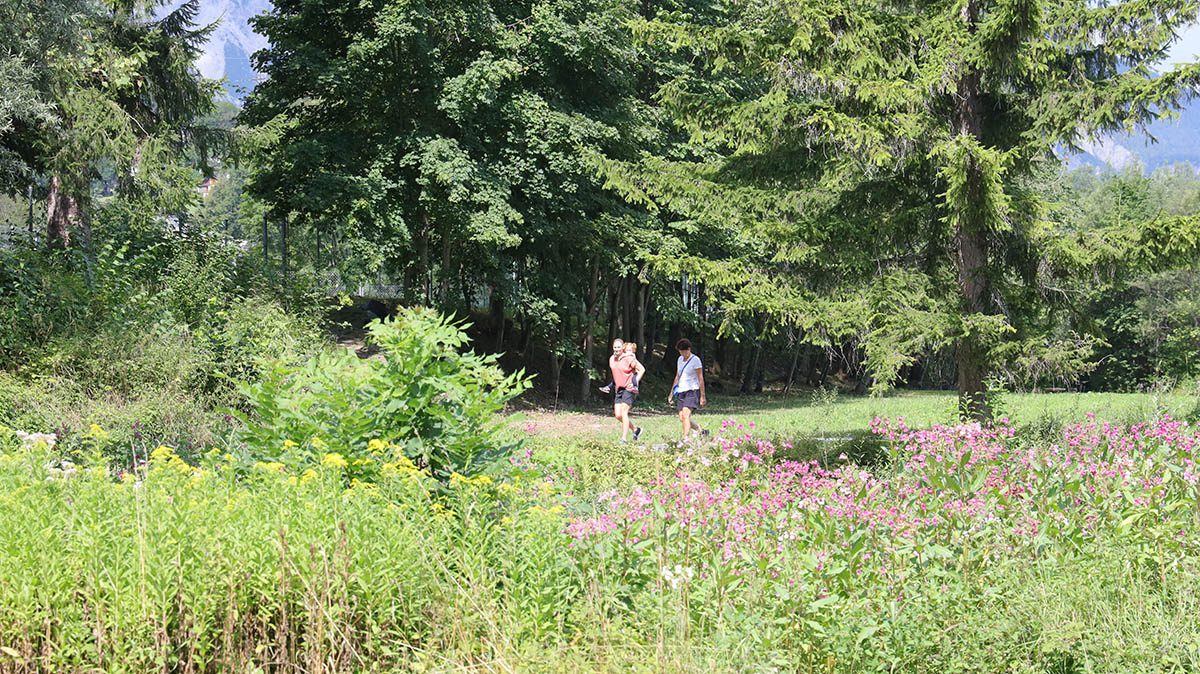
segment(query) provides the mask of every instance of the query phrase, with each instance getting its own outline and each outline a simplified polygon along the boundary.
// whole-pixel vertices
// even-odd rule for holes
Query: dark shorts
[[[636,392],[628,390],[624,388],[618,388],[615,395],[614,404],[628,404],[632,406],[636,400],[637,394]]]
[[[695,390],[681,391],[676,395],[677,410],[681,410],[685,408],[690,408],[694,410],[699,407],[699,390]]]

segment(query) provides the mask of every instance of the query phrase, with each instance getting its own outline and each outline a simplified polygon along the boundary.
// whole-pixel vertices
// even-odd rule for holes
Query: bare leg
[[[689,436],[689,429],[696,424],[691,422],[691,409],[687,407],[684,407],[679,410],[679,415],[682,425],[682,441],[687,443]]]
[[[614,417],[622,423],[622,434],[621,439],[623,442],[627,440],[627,437],[632,425],[630,419],[629,413],[630,409],[630,405],[625,403],[619,403],[614,406]]]

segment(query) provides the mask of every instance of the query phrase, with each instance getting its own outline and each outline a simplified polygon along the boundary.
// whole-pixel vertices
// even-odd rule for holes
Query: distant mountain
[[[198,60],[197,67],[206,78],[227,78],[227,90],[229,99],[240,103],[253,87],[258,76],[252,69],[249,56],[253,53],[268,46],[268,39],[252,31],[248,19],[271,9],[271,0],[202,0],[197,20],[198,25],[207,25],[219,22],[202,55]],[[175,0],[169,7],[174,8],[181,4],[183,0]]]
[[[1085,147],[1087,152],[1072,159],[1072,165],[1090,164],[1102,167],[1106,165],[1119,169],[1135,161],[1140,162],[1148,171],[1180,162],[1187,162],[1200,169],[1200,100],[1196,100],[1182,110],[1176,119],[1156,122],[1149,126],[1146,134],[1131,135],[1125,134],[1111,136],[1096,144]]]

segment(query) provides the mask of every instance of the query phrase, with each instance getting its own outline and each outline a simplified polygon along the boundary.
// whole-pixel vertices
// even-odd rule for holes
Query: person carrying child
[[[623,353],[632,353],[636,357],[637,344],[632,342],[626,343],[619,347],[617,345],[623,343],[618,339],[614,341],[613,357],[619,358]],[[598,389],[603,393],[608,394],[612,392],[612,388],[615,380],[611,379],[607,384]],[[632,378],[631,390],[636,394],[638,391],[638,376],[636,372]]]
[[[637,442],[642,432],[642,428],[633,426],[630,415],[632,407],[637,398],[638,388],[637,382],[644,376],[645,368],[636,358],[636,344],[627,344],[622,340],[618,339],[613,341],[613,352],[609,360],[612,381],[607,388],[615,386],[614,407],[614,417],[622,423],[621,444],[627,443],[628,433],[633,432],[633,441]]]

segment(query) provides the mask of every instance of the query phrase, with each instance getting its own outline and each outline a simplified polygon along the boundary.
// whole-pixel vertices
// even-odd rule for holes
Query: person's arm
[[[668,394],[668,403],[671,403],[673,400],[675,390],[679,382],[681,372],[677,372],[671,387]]]
[[[702,367],[695,368],[695,369],[699,384],[700,397],[699,398],[699,404],[702,406],[706,404],[705,384]]]
[[[646,369],[644,366],[639,360],[635,360],[635,367],[637,379],[639,384],[639,389],[643,379],[645,371],[646,373]]]

